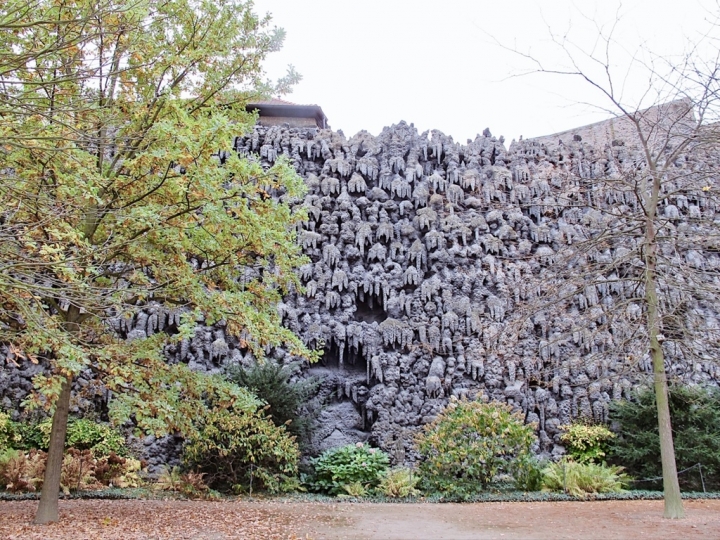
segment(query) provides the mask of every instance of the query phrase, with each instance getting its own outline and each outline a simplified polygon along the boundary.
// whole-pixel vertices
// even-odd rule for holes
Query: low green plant
[[[340,497],[344,496],[357,498],[366,496],[368,492],[367,487],[360,482],[356,481],[342,486],[345,493],[342,493],[338,495]]]
[[[569,455],[576,461],[580,463],[598,463],[603,462],[606,456],[609,443],[615,436],[606,426],[599,424],[590,424],[581,422],[577,422],[569,425],[559,426],[563,431],[561,436],[561,440],[566,446]]]
[[[14,434],[11,421],[9,415],[0,411],[0,453],[13,448],[14,448]]]
[[[404,467],[399,467],[387,471],[381,479],[377,488],[377,492],[389,498],[398,498],[411,497],[420,495],[420,491],[416,487],[420,479],[411,469]]]
[[[513,475],[515,488],[519,490],[529,492],[540,491],[543,486],[543,470],[546,466],[545,462],[539,460],[533,456],[517,460]]]
[[[124,436],[109,425],[82,418],[71,418],[68,422],[66,440],[66,446],[81,450],[91,450],[96,457],[106,456],[113,452],[118,455],[127,455],[128,451]],[[17,447],[24,450],[37,449],[47,451],[49,444],[52,422],[49,417],[40,421],[32,422],[12,422],[11,427]]]
[[[417,448],[422,458],[419,468],[422,479],[421,484],[426,491],[457,496],[467,496],[484,488],[500,473],[514,475],[529,463],[532,456],[531,447],[535,440],[533,426],[525,424],[521,415],[513,412],[509,406],[503,403],[451,399],[450,403],[434,421],[428,424],[417,438]]]
[[[12,433],[14,440],[14,448],[22,450],[29,450],[34,449],[38,450],[47,449],[51,424],[49,420],[43,422],[35,420],[26,420],[21,422],[9,422],[8,430]],[[41,430],[41,424],[47,427],[46,434]]]
[[[109,425],[95,422],[88,419],[72,419],[68,424],[66,444],[79,450],[91,450],[96,457],[106,456],[112,453],[122,456],[127,454],[127,449],[125,439],[122,434],[118,432]]]
[[[681,471],[700,464],[701,469],[695,468],[678,475],[681,489],[695,491],[720,489],[720,388],[713,387],[671,385],[669,389],[669,403],[677,468]],[[639,390],[631,401],[611,402],[610,419],[617,436],[611,442],[608,452],[608,461],[625,467],[629,474],[640,479],[662,477],[655,394],[651,388]],[[646,488],[661,488],[661,481],[649,482],[644,481],[636,485]]]
[[[257,411],[217,409],[208,412],[204,418],[200,419],[198,429],[186,442],[183,453],[186,469],[204,474],[207,485],[220,491],[248,492],[257,491],[280,492],[294,490],[298,485],[297,476],[299,456],[299,449],[294,437],[288,434],[283,426],[276,426],[262,410]]]
[[[357,483],[361,484],[366,490],[378,486],[382,478],[388,469],[389,461],[387,454],[364,443],[358,443],[327,450],[321,456],[311,461],[314,468],[314,476],[310,484],[312,490],[332,495],[337,495],[346,491],[344,486]]]
[[[631,479],[624,473],[622,467],[612,466],[590,462],[580,463],[566,458],[558,462],[549,464],[543,471],[543,490],[548,491],[565,492],[578,497],[585,497],[590,494],[601,493],[615,493],[623,491]]]

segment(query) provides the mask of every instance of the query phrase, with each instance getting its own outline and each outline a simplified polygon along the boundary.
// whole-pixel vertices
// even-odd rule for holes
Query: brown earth
[[[15,539],[197,539],[209,540],[232,539],[361,539],[384,540],[415,539],[459,540],[472,539],[626,539],[649,538],[653,540],[720,539],[720,500],[685,501],[687,518],[683,520],[666,520],[662,518],[662,501],[537,502],[530,503],[416,504],[325,503],[235,501],[231,502],[132,500],[73,500],[60,502],[61,523],[36,527],[31,522],[37,503],[32,501],[0,501],[0,538]]]

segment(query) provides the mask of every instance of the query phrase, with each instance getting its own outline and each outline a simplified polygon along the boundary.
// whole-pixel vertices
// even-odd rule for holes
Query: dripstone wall
[[[400,122],[375,137],[364,131],[349,139],[337,131],[259,125],[249,137],[236,139],[236,151],[268,166],[285,154],[308,183],[307,197],[289,203],[306,206],[308,218],[297,238],[311,262],[299,270],[306,292],[288,296],[279,307],[285,323],[309,345],[326,351],[320,364],[302,367],[296,377],[320,377],[319,400],[325,401],[311,447],[312,452],[352,442],[370,440],[389,452],[397,463],[413,459],[413,435],[446,405],[450,396],[475,396],[479,390],[490,398],[509,403],[537,425],[540,454],[560,454],[559,426],[581,415],[601,422],[607,418],[609,401],[625,396],[651,371],[649,358],[639,345],[639,359],[613,352],[620,342],[632,342],[632,328],[626,323],[640,312],[626,283],[593,284],[561,306],[525,318],[513,340],[506,340],[503,330],[516,321],[524,302],[536,295],[559,249],[576,241],[595,220],[594,210],[581,204],[566,208],[557,201],[599,178],[614,174],[617,163],[634,159],[631,151],[616,141],[601,148],[576,139],[550,144],[529,140],[506,147],[488,131],[462,146],[436,130],[419,134],[414,126]],[[200,320],[194,337],[166,347],[168,362],[184,362],[199,370],[218,371],[227,363],[250,365],[254,360],[222,326],[206,327]],[[705,361],[688,361],[669,338],[663,345],[670,375],[688,382],[718,384],[717,352],[708,350]],[[0,401],[5,409],[15,409],[30,387],[30,378],[42,365],[20,369],[9,350],[0,346]],[[116,332],[134,339],[160,331],[174,332],[180,313],[153,304],[131,320],[116,320]],[[661,209],[680,227],[693,227],[693,217],[718,213],[710,204],[678,190]],[[93,384],[91,374],[82,374],[74,385],[73,412],[104,408],[111,397]],[[156,466],[177,452],[177,440],[148,438],[137,443]],[[713,276],[720,267],[718,253],[699,248],[680,252],[678,257]],[[615,323],[598,322],[597,307],[623,303],[626,316]],[[720,328],[714,302],[687,307],[715,328]],[[692,171],[705,166],[709,157],[688,155],[676,166]],[[607,190],[596,194],[610,207],[634,204]],[[279,363],[295,360],[279,348],[268,352]],[[613,246],[596,257],[620,256],[623,246]]]
[[[299,269],[306,293],[286,298],[280,308],[286,324],[309,344],[326,350],[321,364],[305,371],[323,379],[322,394],[327,400],[315,441],[315,451],[368,438],[401,461],[412,458],[412,435],[444,407],[450,396],[474,396],[480,389],[490,398],[508,402],[538,426],[540,453],[562,453],[558,427],[579,416],[605,421],[610,400],[630,395],[632,388],[651,371],[650,359],[638,340],[640,360],[612,352],[619,343],[632,341],[633,328],[620,316],[614,325],[598,319],[594,309],[619,303],[631,319],[640,312],[627,283],[592,284],[569,302],[532,316],[512,343],[503,341],[502,332],[519,307],[543,285],[537,276],[549,271],[555,252],[583,236],[583,228],[592,227],[593,210],[576,205],[564,207],[558,201],[597,179],[615,175],[617,165],[637,158],[618,140],[599,149],[575,138],[552,145],[530,140],[512,144],[509,150],[488,131],[462,146],[436,130],[420,134],[403,121],[375,137],[363,131],[348,140],[341,132],[258,127],[250,138],[238,140],[236,150],[270,165],[280,155],[289,156],[310,190],[302,202],[309,215],[298,240],[312,262]],[[717,382],[720,373],[714,361],[687,362],[670,340],[664,344],[670,375],[691,382]],[[689,223],[692,215],[714,214],[717,209],[682,192],[664,202],[663,211]],[[680,253],[679,257],[700,257],[696,263],[717,272],[720,262],[716,253]],[[613,199],[612,189],[596,193],[616,208],[634,202]],[[707,320],[717,320],[715,305],[693,307]],[[695,171],[701,158],[688,156],[676,166]],[[607,256],[622,255],[622,245],[610,249]]]

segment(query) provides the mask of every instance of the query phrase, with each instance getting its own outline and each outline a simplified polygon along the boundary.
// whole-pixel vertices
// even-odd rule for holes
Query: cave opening
[[[369,323],[376,322],[380,323],[386,320],[388,316],[383,307],[381,298],[374,295],[365,295],[356,297],[355,308],[356,306],[355,319],[359,322],[364,322]]]
[[[323,367],[353,373],[361,373],[365,374],[367,371],[367,362],[362,345],[359,345],[357,350],[351,347],[346,343],[342,343],[342,364],[340,361],[340,354],[341,350],[337,343],[333,342],[324,348],[322,357],[320,363]]]

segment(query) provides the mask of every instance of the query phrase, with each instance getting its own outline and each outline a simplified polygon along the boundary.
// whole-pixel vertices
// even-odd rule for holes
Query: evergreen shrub
[[[706,490],[720,490],[720,389],[713,387],[671,385],[669,391],[669,401],[676,459],[678,471],[700,464]],[[624,466],[627,472],[638,479],[656,478],[662,475],[655,395],[651,388],[638,391],[632,401],[620,401],[612,403],[610,409],[610,418],[617,437],[611,441],[608,451],[609,462]],[[694,468],[679,475],[681,488],[688,491],[703,491],[699,469]],[[644,488],[662,488],[661,479],[651,482],[637,482],[636,486]]]
[[[269,405],[267,413],[277,427],[285,425],[288,432],[301,438],[309,436],[314,418],[313,409],[308,404],[316,394],[320,382],[314,378],[292,381],[293,365],[281,365],[267,360],[251,367],[233,366],[228,369],[226,375],[233,382],[252,391],[255,395]]]

